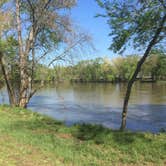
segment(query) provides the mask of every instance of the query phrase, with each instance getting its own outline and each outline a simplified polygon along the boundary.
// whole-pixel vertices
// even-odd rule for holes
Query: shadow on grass
[[[112,142],[112,143],[125,145],[130,144],[136,141],[136,140],[140,140],[142,142],[147,142],[145,143],[151,142],[151,139],[147,138],[144,133],[129,132],[127,131],[124,132],[112,130],[104,127],[100,125],[84,124],[78,124],[72,127],[68,127],[66,126],[61,122],[55,120],[46,116],[40,115],[38,113],[34,113],[25,111],[26,112],[21,112],[16,113],[18,119],[13,120],[10,124],[6,126],[6,128],[9,132],[15,130],[20,130],[25,133],[25,130],[29,130],[29,132],[31,132],[39,134],[47,134],[54,135],[59,131],[65,133],[63,134],[70,133],[71,133],[73,137],[82,141],[92,141],[96,143],[97,144],[102,144],[107,143],[105,144]]]
[[[139,140],[142,142],[150,143],[152,139],[146,138],[144,133],[140,133],[132,132],[127,131],[123,132],[116,130],[112,130],[104,127],[100,125],[82,124],[78,124],[72,127],[68,127],[64,126],[64,124],[58,121],[56,121],[46,117],[43,118],[30,120],[22,121],[16,121],[9,126],[8,127],[9,130],[22,130],[20,131],[28,130],[35,133],[36,134],[47,134],[54,135],[58,134],[59,131],[63,132],[64,134],[69,133],[71,133],[73,137],[79,140],[84,141],[92,141],[97,144],[108,144],[112,142],[116,144],[127,145],[132,143],[137,140]]]
[[[113,141],[114,143],[123,144],[130,144],[139,139],[140,140],[147,143],[149,142],[150,144],[151,140],[152,139],[146,138],[144,133],[139,133],[126,131],[124,132],[116,130],[112,130],[104,127],[100,125],[83,124],[81,125],[76,125],[77,130],[73,133],[73,136],[83,141],[89,141],[91,140],[95,142],[96,144],[109,143],[109,141]]]

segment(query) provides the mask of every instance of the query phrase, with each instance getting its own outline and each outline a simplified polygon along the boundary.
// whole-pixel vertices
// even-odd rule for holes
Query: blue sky
[[[97,51],[91,54],[90,59],[98,57],[107,57],[112,58],[117,56],[117,54],[112,51],[108,49],[111,43],[111,37],[107,35],[111,32],[111,31],[107,23],[107,18],[99,17],[96,18],[95,15],[98,14],[103,14],[104,12],[104,10],[98,6],[98,5],[95,0],[77,0],[77,5],[73,8],[71,9],[71,13],[73,21],[81,27],[81,28],[90,33],[93,39],[93,43]],[[128,47],[124,52],[123,55],[142,54],[142,52],[134,49],[133,47],[129,46]]]
[[[95,1],[96,0],[78,0],[77,7],[76,5],[73,9],[72,7],[71,13],[73,21],[80,26],[83,30],[87,31],[91,34],[95,48],[97,49],[93,54],[91,57],[91,58],[102,57],[106,56],[112,58],[114,54],[115,55],[112,51],[108,50],[108,48],[110,45],[111,41],[111,37],[108,37],[108,35],[110,31],[109,27],[106,22],[106,19],[104,18],[99,17],[95,18],[95,15],[99,13],[103,13],[103,10],[99,7]]]

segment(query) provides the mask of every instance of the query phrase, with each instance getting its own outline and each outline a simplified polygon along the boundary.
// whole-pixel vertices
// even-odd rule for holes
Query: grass
[[[89,166],[134,165],[166,165],[166,134],[164,133],[157,134],[143,133],[123,132],[110,130],[98,125],[76,125],[72,127],[67,127],[62,123],[45,116],[26,110],[15,108],[11,108],[7,106],[0,106],[0,165],[11,166],[62,166]]]

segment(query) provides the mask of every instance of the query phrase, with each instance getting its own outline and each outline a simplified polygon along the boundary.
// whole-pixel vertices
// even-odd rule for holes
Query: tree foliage
[[[98,4],[103,8],[105,9],[105,14],[101,16],[103,16],[107,18],[107,22],[110,27],[111,32],[110,32],[109,36],[113,38],[112,42],[110,46],[110,49],[116,51],[114,52],[120,51],[124,51],[127,47],[132,46],[136,49],[145,49],[149,43],[152,39],[156,31],[156,30],[160,24],[161,20],[165,14],[166,9],[164,8],[162,3],[158,0],[153,0],[143,1],[133,0],[135,1],[128,0],[122,1],[124,0],[114,0],[116,1],[108,0],[97,0]],[[166,29],[166,25],[164,25],[156,43],[156,47],[164,41],[165,43]]]
[[[64,81],[83,82],[110,82],[114,83],[125,82],[129,81],[136,67],[136,65],[140,57],[141,56],[135,55],[130,55],[126,56],[119,56],[112,59],[106,58],[108,57],[103,58],[99,58],[88,60],[83,60],[74,65],[61,65],[59,64],[54,66],[54,68],[48,68],[47,66],[39,65],[38,64],[37,69],[35,75],[35,80],[38,82],[60,82]],[[153,51],[152,55],[148,57],[139,74],[138,79],[141,80],[148,78],[154,79],[154,81],[161,80],[166,80],[166,57],[164,53],[160,50],[161,51]]]
[[[14,0],[16,1],[8,0],[1,1],[0,8],[1,15],[0,20],[2,24],[0,24],[0,29],[3,42],[11,43],[8,45],[11,46],[10,51],[8,51],[1,49],[1,56],[3,56],[2,63],[3,68],[3,72],[6,82],[8,85],[8,92],[11,91],[9,97],[10,99],[12,95],[13,100],[10,100],[12,105],[17,105],[21,107],[25,107],[36,90],[33,85],[35,75],[36,65],[40,63],[48,63],[52,64],[57,60],[66,60],[69,52],[79,45],[83,45],[89,38],[84,33],[80,33],[80,31],[75,31],[73,24],[70,18],[69,10],[76,4],[76,0],[33,0]],[[12,85],[14,85],[17,84],[17,94],[15,94]],[[9,39],[13,39],[18,45],[14,45]],[[12,83],[10,78],[10,77],[12,77]],[[58,51],[58,54],[54,53]]]
[[[128,83],[127,89],[124,101],[123,107],[121,128],[123,131],[126,126],[126,121],[128,105],[129,100],[133,84],[136,79],[138,74],[140,71],[142,66],[154,47],[158,47],[162,45],[162,44],[166,42],[166,8],[165,1],[161,0],[144,0],[146,1],[138,0],[133,0],[135,1],[127,0],[123,1],[119,0],[97,0],[98,4],[105,9],[105,17],[107,17],[111,32],[109,35],[113,38],[110,48],[116,52],[121,51],[121,52],[125,50],[125,48],[131,45],[134,48],[145,50],[143,55],[138,62],[131,78]]]

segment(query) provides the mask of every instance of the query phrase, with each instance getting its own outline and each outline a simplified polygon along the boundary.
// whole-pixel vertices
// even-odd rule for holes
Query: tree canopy
[[[35,0],[36,1],[28,0],[3,0],[0,4],[0,10],[1,14],[0,19],[1,23],[0,27],[1,37],[1,57],[4,57],[1,60],[1,65],[3,69],[3,73],[6,82],[9,94],[10,101],[12,105],[17,105],[23,107],[25,107],[36,90],[33,86],[34,78],[34,73],[36,65],[40,60],[46,60],[45,62],[49,60],[48,55],[56,51],[60,45],[61,46],[60,50],[66,49],[70,51],[69,49],[75,40],[79,38],[79,33],[74,30],[72,22],[69,13],[69,9],[73,7],[76,3],[76,0]],[[17,81],[18,86],[17,95],[12,87],[15,83],[10,80]],[[10,51],[3,50],[5,41],[9,47],[10,46]],[[59,55],[52,56],[51,59],[59,59],[63,57]],[[10,44],[12,41],[17,43],[17,45]],[[9,79],[15,76],[17,75],[17,79]],[[80,40],[83,42],[87,39],[85,36],[84,40]],[[66,50],[65,55],[68,54]],[[13,71],[18,71],[14,73]],[[63,53],[64,60],[65,58]]]
[[[166,12],[166,8],[164,2],[165,1],[155,0],[141,1],[137,0],[132,1],[130,0],[124,0],[126,1],[120,0],[97,0],[98,4],[103,8],[105,9],[105,13],[103,14],[99,14],[96,16],[102,16],[107,18],[107,22],[110,27],[111,32],[110,32],[109,36],[111,36],[113,40],[110,46],[110,49],[116,51],[114,52],[123,51],[127,48],[125,47],[130,47],[132,46],[136,49],[145,49],[153,38],[156,32],[156,30],[160,25],[163,18]],[[165,22],[156,42],[155,43],[155,47],[160,47],[158,46],[164,45],[166,38],[165,40],[166,32],[166,27]]]
[[[99,6],[105,9],[105,12],[103,16],[107,18],[107,22],[110,27],[111,33],[108,35],[112,37],[112,42],[110,48],[111,49],[116,52],[124,52],[125,48],[131,46],[136,49],[140,49],[144,51],[143,55],[138,62],[131,78],[128,83],[127,89],[124,101],[123,107],[121,128],[123,131],[126,126],[126,119],[127,115],[128,103],[133,84],[136,79],[138,74],[140,71],[142,66],[147,58],[155,47],[161,47],[166,41],[166,3],[162,0],[133,0],[135,1],[128,0],[122,1],[124,0],[95,0],[98,2]],[[101,16],[100,14],[97,16]]]

